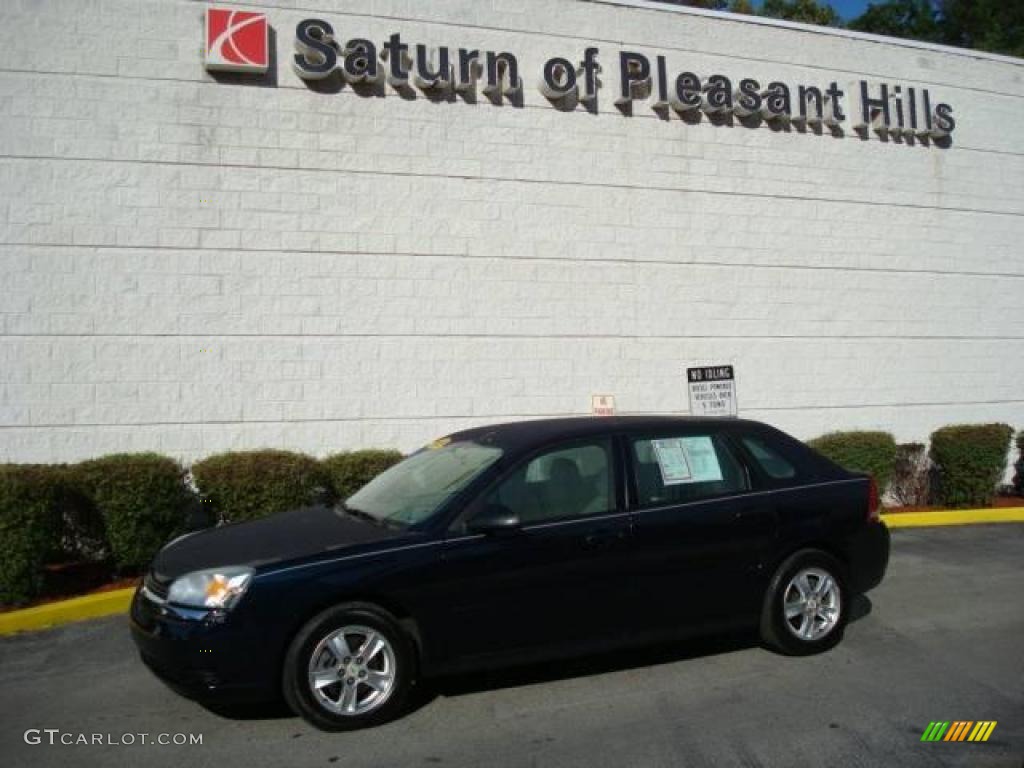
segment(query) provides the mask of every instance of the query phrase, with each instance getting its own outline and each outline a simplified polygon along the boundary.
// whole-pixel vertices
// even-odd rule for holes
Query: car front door
[[[624,575],[632,548],[630,514],[624,507],[623,471],[611,437],[551,446],[529,457],[490,487],[454,527],[444,549],[444,583],[440,585],[447,598],[446,657],[461,659],[522,654],[561,646],[594,645],[611,640],[627,611],[633,584]],[[486,533],[474,532],[474,517],[497,512],[518,519],[518,526]]]
[[[674,631],[738,623],[757,614],[763,594],[763,560],[770,550],[776,528],[770,494],[752,492],[750,472],[725,433],[712,428],[695,426],[659,434],[635,435],[626,438],[632,505],[636,512],[636,574],[642,597],[636,609],[659,630]]]

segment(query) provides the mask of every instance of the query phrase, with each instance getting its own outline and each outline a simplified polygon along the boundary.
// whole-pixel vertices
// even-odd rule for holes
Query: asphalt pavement
[[[0,761],[5,766],[175,766],[227,768],[234,766],[489,766],[583,766],[587,768],[653,766],[1024,766],[1024,524],[894,530],[892,559],[886,581],[859,605],[842,644],[826,655],[787,659],[760,648],[744,637],[723,638],[446,680],[407,717],[376,729],[344,734],[322,734],[276,706],[214,712],[167,690],[139,663],[122,616],[0,639]],[[934,720],[998,721],[988,743],[921,743],[921,732]],[[202,744],[142,744],[178,734],[201,736]],[[98,738],[107,743],[60,743]]]

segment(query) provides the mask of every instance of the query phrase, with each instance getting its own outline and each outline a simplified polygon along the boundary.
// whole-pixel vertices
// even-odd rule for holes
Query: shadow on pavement
[[[429,704],[439,697],[456,697],[469,694],[630,670],[734,652],[757,646],[760,642],[755,631],[723,634],[649,646],[630,648],[590,655],[443,677],[426,681],[419,685],[410,698],[405,714],[413,712]],[[258,720],[296,717],[282,700],[263,702],[200,702],[205,709],[222,717],[237,720]],[[872,604],[867,595],[857,595],[851,601],[849,622],[857,621],[871,614]]]
[[[639,647],[629,648],[585,656],[447,677],[431,681],[429,685],[438,695],[455,696],[484,691],[601,674],[677,662],[695,658],[724,654],[757,646],[761,643],[756,631],[748,630]],[[872,603],[866,595],[855,595],[850,604],[849,622],[860,621],[872,612]]]
[[[873,605],[870,599],[867,595],[862,594],[854,596],[851,602],[848,620],[851,623],[858,621],[868,616],[872,611]]]
[[[753,647],[760,642],[754,633],[743,632],[641,647],[630,647],[598,654],[548,661],[526,665],[457,675],[430,681],[432,687],[437,694],[444,696],[457,696],[491,690],[605,674],[683,661],[688,659],[729,653]]]
[[[271,720],[297,717],[282,699],[254,702],[232,701],[198,701],[200,705],[209,712],[224,718],[234,720]]]

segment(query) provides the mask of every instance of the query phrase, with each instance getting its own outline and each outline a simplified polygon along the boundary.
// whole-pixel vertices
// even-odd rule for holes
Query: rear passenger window
[[[749,490],[749,483],[746,472],[719,435],[703,434],[636,439],[632,441],[633,462],[639,507],[645,507],[683,503]]]
[[[759,437],[746,436],[741,439],[744,445],[764,472],[773,479],[789,479],[795,477],[796,473],[795,467]]]

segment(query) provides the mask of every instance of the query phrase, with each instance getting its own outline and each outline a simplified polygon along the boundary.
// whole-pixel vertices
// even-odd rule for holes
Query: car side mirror
[[[468,522],[467,530],[472,533],[479,533],[498,536],[511,534],[521,529],[521,522],[519,517],[508,508],[502,505],[493,504],[482,507]]]

